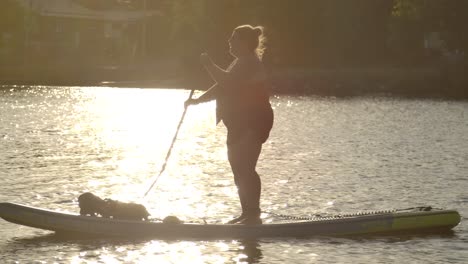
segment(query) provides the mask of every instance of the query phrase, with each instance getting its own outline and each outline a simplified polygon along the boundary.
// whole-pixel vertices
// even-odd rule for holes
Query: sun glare
[[[92,162],[92,166],[101,171],[108,167],[102,180],[94,179],[89,182],[89,188],[99,188],[112,198],[130,201],[143,201],[142,197],[161,170],[161,166],[164,162],[184,110],[183,103],[187,99],[189,91],[180,90],[101,88],[96,87],[86,92],[88,98],[87,105],[83,105],[79,111],[86,111],[86,118],[96,121],[90,124],[94,127],[85,127],[81,124],[77,124],[74,128],[76,133],[81,135],[85,134],[88,144],[95,144],[94,149],[107,153],[112,153],[112,157]],[[187,199],[196,200],[200,200],[206,195],[194,185],[187,182],[185,178],[194,178],[203,173],[194,161],[207,156],[205,152],[200,153],[207,133],[212,133],[214,128],[214,104],[205,104],[195,107],[189,107],[170,156],[165,171],[158,181],[154,191],[150,192],[147,199],[160,214],[169,214],[174,213],[174,205],[182,198],[181,204],[177,204],[177,213],[194,215],[201,211],[208,211],[202,206],[193,208],[187,204]],[[158,199],[158,203],[153,202]]]

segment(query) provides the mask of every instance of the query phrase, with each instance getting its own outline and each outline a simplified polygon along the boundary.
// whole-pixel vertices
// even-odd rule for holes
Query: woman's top
[[[217,123],[222,120],[228,129],[234,132],[234,136],[242,133],[248,130],[252,130],[258,135],[260,140],[263,142],[267,139],[273,123],[273,112],[269,100],[269,88],[264,67],[260,60],[255,57],[250,58],[237,59],[227,68],[227,78],[218,83],[216,94],[217,108]]]

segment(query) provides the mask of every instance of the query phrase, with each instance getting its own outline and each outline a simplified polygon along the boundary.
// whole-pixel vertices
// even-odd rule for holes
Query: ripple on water
[[[189,221],[222,222],[238,214],[240,209],[226,154],[225,140],[226,130],[221,126],[215,128],[214,103],[189,108],[165,171],[146,199],[141,198],[160,170],[179,120],[188,91],[155,89],[121,89],[90,87],[16,87],[12,89],[0,89],[0,200],[78,213],[76,198],[83,192],[91,191],[101,196],[144,203],[156,218],[172,214]],[[275,126],[265,146],[257,169],[262,176],[262,206],[265,211],[296,216],[307,216],[316,213],[337,213],[410,207],[422,205],[458,209],[462,215],[467,215],[468,129],[464,117],[468,115],[467,102],[459,102],[381,98],[356,98],[348,99],[280,96],[271,100],[275,110]],[[220,263],[231,262],[294,263],[326,262],[331,263],[381,263],[414,261],[427,263],[460,262],[467,258],[467,226],[464,220],[452,237],[423,237],[364,239],[323,238],[249,241],[171,241],[149,240],[116,241],[110,240],[65,240],[47,236],[47,232],[8,224],[2,220],[0,224],[0,254],[5,261],[83,262],[88,263],[105,262]]]

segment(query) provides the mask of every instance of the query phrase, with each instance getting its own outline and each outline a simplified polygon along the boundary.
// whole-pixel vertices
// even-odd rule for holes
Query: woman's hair
[[[265,49],[265,45],[266,39],[264,35],[264,29],[262,26],[258,26],[254,27],[250,25],[243,25],[239,26],[234,29],[237,34],[239,34],[240,38],[244,40],[248,46],[248,48],[254,51],[257,55],[259,59],[262,59]]]

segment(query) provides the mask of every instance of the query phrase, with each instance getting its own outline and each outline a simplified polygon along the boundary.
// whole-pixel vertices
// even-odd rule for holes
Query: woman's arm
[[[218,86],[220,86],[216,83],[211,87],[196,100],[200,103],[202,103],[217,99],[216,98],[218,88],[219,90]]]
[[[202,53],[200,56],[200,60],[202,64],[215,82],[221,84],[223,87],[228,81],[230,73],[229,71],[224,70],[214,63],[211,59],[206,53]],[[235,62],[229,67],[231,68],[234,66]]]
[[[190,105],[194,105],[210,101],[216,99],[217,92],[219,88],[217,87],[220,86],[216,83],[211,87],[204,93],[202,95],[195,99],[190,99],[185,102],[185,107],[189,106]]]

